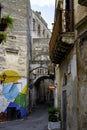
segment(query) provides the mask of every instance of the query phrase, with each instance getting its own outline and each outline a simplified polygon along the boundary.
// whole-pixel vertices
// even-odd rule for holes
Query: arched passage
[[[54,99],[53,90],[50,90],[49,88],[49,84],[54,82],[54,81],[53,77],[51,77],[48,75],[44,76],[41,76],[36,79],[33,84],[34,86],[34,88],[33,88],[36,95],[33,96],[36,97],[35,102],[36,100],[36,104],[42,104],[43,102],[43,104],[52,102]]]
[[[41,81],[46,79],[50,79],[53,80],[53,78],[48,75],[43,75],[45,76],[41,76],[36,79],[35,78],[34,85],[37,86],[40,82]]]

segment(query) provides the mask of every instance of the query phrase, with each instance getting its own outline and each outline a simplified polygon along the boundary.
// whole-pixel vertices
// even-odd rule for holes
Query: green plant
[[[58,121],[58,117],[57,116],[53,114],[49,114],[48,119],[49,121],[53,122],[57,122]]]
[[[48,109],[48,113],[51,114],[55,114],[57,112],[57,108],[53,107],[49,107]]]
[[[14,19],[9,16],[10,15],[6,15],[2,17],[1,20],[1,24],[3,24],[10,28],[14,27],[13,26]]]
[[[8,35],[4,32],[0,31],[0,44],[2,42],[6,42],[7,36]]]
[[[52,122],[54,122],[58,121],[57,113],[57,109],[54,107],[49,107],[48,110],[48,120]]]
[[[3,32],[7,29],[5,28],[12,28],[13,26],[14,19],[12,18],[8,15],[5,15],[1,18],[0,23],[0,43],[6,42],[7,37],[7,33]]]
[[[48,110],[48,120],[54,122],[62,120],[61,119],[60,113],[60,109],[58,108],[53,107],[49,107]]]

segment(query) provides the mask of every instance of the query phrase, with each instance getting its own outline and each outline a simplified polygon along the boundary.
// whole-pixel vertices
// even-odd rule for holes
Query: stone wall
[[[86,130],[87,128],[87,100],[86,102],[87,96],[87,7],[83,6],[82,6],[77,3],[77,8],[75,8],[76,11],[75,16],[77,16],[76,23],[76,29],[77,33],[76,37],[77,53],[77,67],[78,81],[78,85],[77,92],[78,90],[77,97],[78,97],[77,100],[78,105],[77,103],[78,108],[77,106],[78,123],[78,130]]]
[[[67,57],[62,63],[63,64],[59,65],[60,71],[60,85],[61,101],[61,111],[62,125],[63,130],[65,126],[67,130],[77,130],[77,75],[76,60],[76,53],[75,49],[76,51],[75,47],[74,47]],[[66,97],[64,97],[64,93],[66,93]]]
[[[17,0],[7,0],[9,1],[5,0],[0,0],[0,1],[3,6],[2,13],[1,11],[2,16],[5,15],[9,15],[14,18],[14,23],[13,28],[10,32],[10,30],[6,30],[8,31],[8,37],[7,41],[4,45],[0,45],[1,46],[0,48],[2,52],[1,57],[3,57],[4,61],[3,60],[4,69],[2,66],[2,64],[0,68],[2,68],[1,70],[6,69],[14,69],[20,73],[21,75],[26,76],[26,71],[27,73],[26,66],[26,60],[27,50],[26,52],[27,48],[27,0],[23,1],[24,0],[15,1]],[[14,51],[18,52],[14,54]],[[7,50],[9,50],[8,54],[7,51]],[[3,52],[2,50],[3,47]]]
[[[78,53],[77,57],[78,73],[78,125],[79,123],[78,128],[80,130],[86,130],[87,128],[87,40],[83,41],[85,42],[80,43],[80,46],[78,43],[78,49],[77,53],[78,51],[77,55]]]
[[[0,44],[0,78],[1,82],[0,87],[0,103],[1,101],[0,108],[0,112],[4,112],[7,113],[8,106],[9,107],[16,107],[16,109],[20,108],[19,109],[21,113],[21,117],[22,117],[26,116],[27,112],[26,110],[28,110],[29,101],[28,97],[29,97],[27,89],[28,83],[27,85],[28,81],[29,64],[30,49],[29,49],[31,41],[30,36],[30,31],[29,33],[31,21],[27,18],[31,18],[31,10],[29,0],[0,0],[1,5],[2,3],[3,9],[2,7],[1,17],[4,15],[10,15],[13,19],[14,17],[14,22],[12,30],[6,30],[8,35],[8,37],[6,43],[2,44]],[[5,74],[5,79],[3,79],[3,75]],[[26,99],[28,100],[26,103]],[[9,89],[9,93],[8,91]]]

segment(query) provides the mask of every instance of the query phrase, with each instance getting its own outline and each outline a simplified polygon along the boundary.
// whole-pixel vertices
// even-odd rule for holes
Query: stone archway
[[[49,84],[53,82],[53,78],[48,75],[44,76],[41,76],[36,79],[34,83],[35,88],[36,92],[36,103],[38,104],[42,104],[43,103],[44,104],[49,103],[50,100],[54,99],[53,92],[54,91],[49,90]]]

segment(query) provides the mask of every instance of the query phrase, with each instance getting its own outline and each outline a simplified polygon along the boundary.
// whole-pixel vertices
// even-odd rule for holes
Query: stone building
[[[34,85],[30,85],[34,87],[31,89],[30,90],[31,99],[30,103],[31,101],[31,105],[32,107],[35,103],[36,105],[36,103],[37,98],[39,102],[41,101],[39,100],[44,101],[44,98],[46,95],[48,87],[48,80],[44,79],[47,76],[48,79],[49,57],[49,43],[51,35],[51,33],[49,29],[48,28],[46,21],[42,18],[41,13],[41,12],[36,11],[32,11],[32,30],[31,28],[32,32],[32,47],[31,52],[32,56],[31,54],[30,67],[30,83]],[[38,86],[39,90],[37,92],[37,88]],[[47,90],[46,91],[46,92],[43,91]],[[39,83],[34,83],[37,82]],[[45,88],[46,86],[46,90]]]
[[[81,1],[83,0],[78,0],[75,4],[75,10],[76,8],[75,13],[76,17],[75,21],[76,37],[76,43],[77,59],[77,73],[78,77],[77,82],[78,80],[77,95],[77,111],[78,119],[77,117],[78,126],[78,130],[86,130],[87,128],[87,1],[85,0]]]
[[[54,63],[55,67],[55,74],[57,87],[58,93],[58,104],[60,108],[61,112],[61,116],[62,128],[64,130],[86,130],[87,128],[87,103],[86,98],[87,100],[87,95],[86,90],[87,92],[86,82],[87,78],[86,69],[86,60],[87,50],[86,52],[87,44],[86,46],[87,38],[87,2],[84,0],[85,1],[77,0],[79,1],[71,0],[63,0],[65,1],[60,0],[56,0],[54,24],[52,35],[50,42],[49,49],[51,62]]]
[[[28,101],[29,95],[27,89],[28,91],[28,83],[29,75],[28,77],[29,69],[29,62],[30,54],[31,36],[30,28],[31,22],[31,12],[30,1],[28,0],[4,0],[0,0],[0,4],[1,3],[3,7],[1,11],[1,17],[5,16],[3,15],[8,15],[12,17],[14,20],[13,27],[11,31],[10,30],[6,30],[8,34],[8,37],[6,43],[2,44],[0,44],[0,77],[1,82],[0,87],[0,112],[4,112],[8,114],[10,108],[10,112],[13,114],[8,117],[13,119],[17,117],[14,116],[17,116],[17,111],[20,111],[21,115],[21,117],[25,117],[28,111],[28,107],[29,105]]]
[[[41,59],[39,58],[44,57],[44,59],[49,60],[49,54],[48,50],[50,37],[51,37],[51,33],[47,26],[47,24],[43,18],[42,19],[41,12],[35,11],[37,12],[33,11],[32,12],[32,60],[35,60],[33,61],[37,60],[37,59],[41,61]]]

